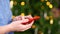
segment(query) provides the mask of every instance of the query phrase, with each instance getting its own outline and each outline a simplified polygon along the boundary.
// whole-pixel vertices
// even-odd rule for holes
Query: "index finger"
[[[26,24],[25,26],[27,27],[28,26],[32,26],[34,22],[33,20],[30,24]]]

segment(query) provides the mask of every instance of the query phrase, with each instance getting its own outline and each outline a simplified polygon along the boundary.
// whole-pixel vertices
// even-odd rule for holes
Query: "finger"
[[[22,20],[17,20],[19,21],[15,21],[13,22],[18,23],[21,24],[22,22]]]
[[[22,20],[32,18],[30,19],[34,18],[30,15],[26,16],[21,16],[22,18]]]
[[[24,19],[23,21],[22,19],[22,23],[25,23],[29,21],[28,19]]]
[[[14,21],[23,19],[20,17],[22,16],[18,16],[13,19]]]
[[[33,25],[31,24],[27,25],[23,25],[25,29],[26,28],[31,27]]]
[[[19,30],[23,31],[27,30],[31,28],[31,26],[27,26],[29,27],[21,27],[23,28]]]
[[[29,24],[24,25],[27,26],[25,27],[32,26],[34,22],[35,21],[33,21]]]
[[[15,19],[20,20],[22,19],[21,16],[19,16]]]
[[[31,25],[21,25],[23,24],[19,25],[23,27],[22,28],[21,30],[25,31],[26,30],[30,28],[31,28],[31,27],[33,23],[29,24]]]
[[[17,22],[23,25],[22,23],[25,23],[29,21],[28,19],[23,19],[25,20],[18,20]]]
[[[21,25],[19,25],[19,31],[24,31],[29,29],[30,27],[31,29],[31,26],[25,27],[27,26]],[[22,26],[22,27],[21,28],[21,26]]]
[[[30,15],[28,15],[28,17],[33,17]]]
[[[25,31],[31,28],[32,27],[29,27],[22,29],[22,31]]]

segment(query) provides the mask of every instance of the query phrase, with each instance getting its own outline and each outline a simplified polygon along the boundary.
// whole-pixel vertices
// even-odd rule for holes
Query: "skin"
[[[4,34],[9,32],[12,31],[25,31],[29,29],[29,27],[30,29],[32,25],[34,21],[33,20],[30,24],[24,25],[20,23],[24,22],[28,22],[29,20],[28,19],[24,19],[25,17],[33,18],[30,16],[29,16],[22,17],[22,20],[20,20],[18,18],[20,17],[18,17],[13,20],[17,19],[18,19],[18,20],[17,21],[13,21],[12,23],[4,26],[0,26],[0,34]]]

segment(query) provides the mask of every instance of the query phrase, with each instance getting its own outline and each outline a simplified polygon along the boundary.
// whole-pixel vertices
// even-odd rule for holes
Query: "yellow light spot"
[[[53,19],[51,19],[50,22],[50,24],[53,24]]]
[[[49,0],[44,0],[47,1]]]
[[[35,28],[37,27],[34,25],[32,25],[33,30]]]
[[[23,13],[21,13],[21,16],[25,16],[25,14]]]
[[[12,3],[15,5],[17,5],[17,2],[15,1]]]
[[[46,2],[46,5],[49,6],[50,4],[50,2]]]
[[[24,6],[25,4],[25,2],[21,2],[21,5]]]
[[[50,3],[49,8],[53,8],[53,5],[51,4]]]
[[[12,19],[16,18],[14,17],[16,16],[12,16]]]
[[[45,19],[48,20],[49,20],[49,17],[47,15]]]

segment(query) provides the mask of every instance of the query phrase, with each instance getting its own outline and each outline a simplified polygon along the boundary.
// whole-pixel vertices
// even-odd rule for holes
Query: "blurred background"
[[[36,16],[40,16],[40,19],[34,22],[34,23],[30,29],[23,32],[15,32],[15,34],[60,34],[60,0],[10,0],[10,7],[12,11],[13,15],[12,17],[14,17],[22,14],[23,15],[32,15],[33,17]]]

